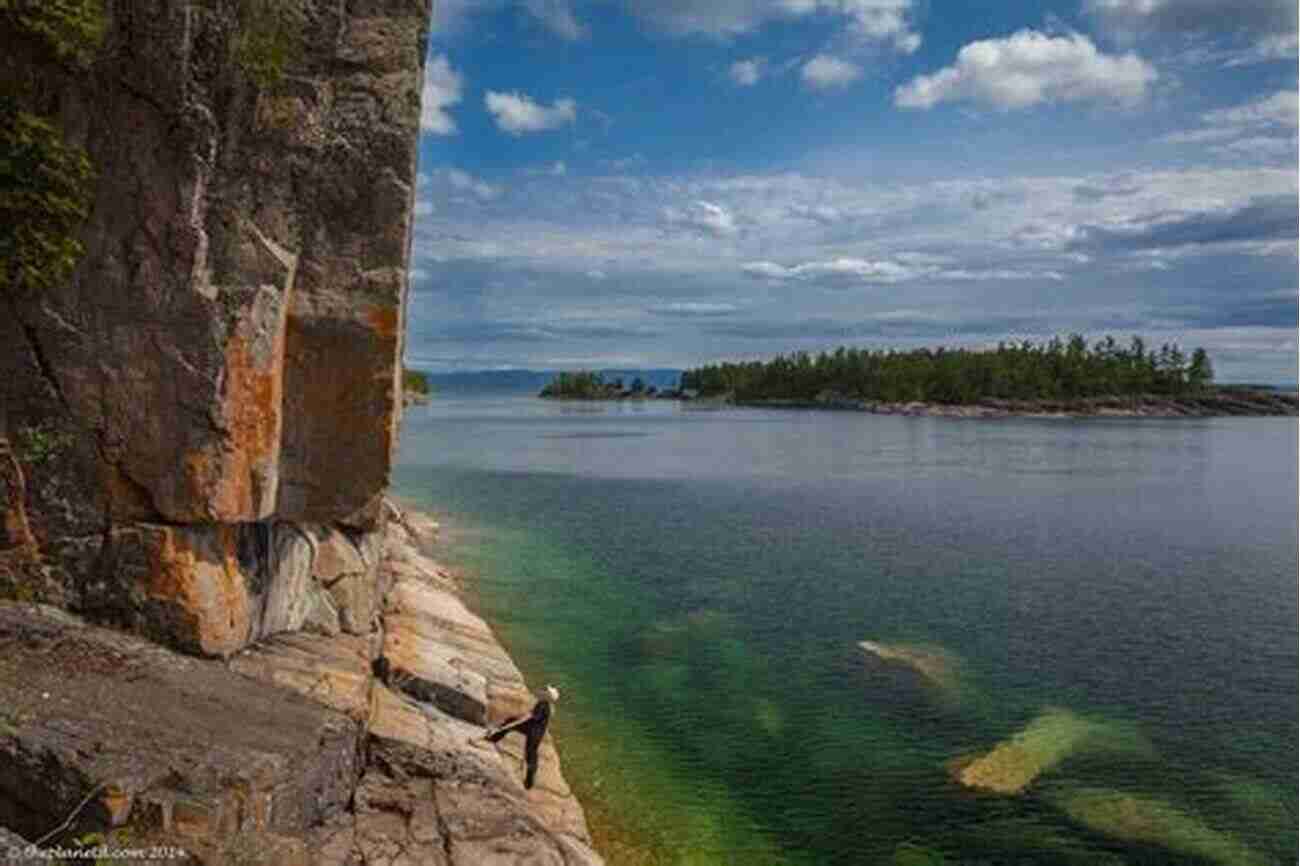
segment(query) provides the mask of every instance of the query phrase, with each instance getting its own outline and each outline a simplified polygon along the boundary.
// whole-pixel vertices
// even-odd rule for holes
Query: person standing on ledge
[[[525,750],[526,775],[524,783],[525,789],[531,789],[537,772],[539,748],[546,731],[552,711],[552,705],[558,701],[560,696],[558,689],[549,684],[537,694],[537,701],[528,715],[511,718],[483,735],[483,739],[495,743],[499,741],[512,731],[518,731],[526,736]]]

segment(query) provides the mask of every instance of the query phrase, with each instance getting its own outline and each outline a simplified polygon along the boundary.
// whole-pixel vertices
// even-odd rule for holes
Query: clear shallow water
[[[961,420],[753,410],[686,409],[670,403],[573,405],[498,394],[445,396],[406,415],[397,492],[444,515],[451,560],[475,573],[478,601],[533,682],[556,681],[567,694],[556,722],[569,778],[595,820],[611,861],[671,863],[927,863],[1203,863],[1297,862],[1297,426],[1294,419],[1152,420]],[[1074,712],[1092,735],[1019,795],[973,794],[952,782],[948,764],[961,756],[987,752],[1052,707]],[[927,648],[950,663],[943,686],[867,657],[856,645],[864,639]]]

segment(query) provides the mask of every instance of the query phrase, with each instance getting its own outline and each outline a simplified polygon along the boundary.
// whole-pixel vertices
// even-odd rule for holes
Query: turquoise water
[[[457,394],[407,413],[396,490],[444,518],[447,559],[471,573],[480,611],[496,626],[532,683],[556,682],[566,694],[555,723],[567,771],[613,863],[1295,863],[1297,854],[1297,425],[1294,419],[1148,420],[968,420],[679,407],[670,403],[575,405],[502,394]],[[970,790],[954,781],[963,760],[986,754],[1047,713],[1053,755],[1017,794]],[[870,656],[857,646],[865,639],[922,653],[942,666],[937,677]]]

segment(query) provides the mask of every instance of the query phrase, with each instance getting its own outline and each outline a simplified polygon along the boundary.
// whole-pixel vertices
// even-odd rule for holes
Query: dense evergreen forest
[[[635,378],[629,387],[625,387],[622,377],[608,382],[600,372],[580,371],[578,372],[561,372],[550,382],[545,385],[538,396],[544,397],[572,399],[616,399],[634,397],[649,397],[658,396],[658,389],[652,385],[648,386],[641,378]]]
[[[778,356],[770,361],[713,364],[684,372],[680,388],[706,396],[730,395],[738,402],[765,400],[812,401],[829,397],[872,401],[968,404],[986,400],[1055,400],[1144,395],[1190,396],[1207,390],[1213,381],[1213,368],[1205,349],[1198,348],[1188,356],[1175,344],[1163,344],[1157,351],[1136,335],[1126,347],[1109,336],[1090,346],[1082,335],[1036,344],[1032,342],[1002,343],[992,350],[929,348],[903,351],[842,348],[814,355],[804,352]]]

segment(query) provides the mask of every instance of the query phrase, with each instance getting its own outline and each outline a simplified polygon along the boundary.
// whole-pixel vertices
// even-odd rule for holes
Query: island
[[[590,371],[560,373],[543,387],[538,396],[544,398],[579,400],[628,400],[651,399],[682,399],[684,395],[678,389],[660,389],[653,385],[648,385],[638,376],[627,386],[621,377],[606,381],[602,373]]]
[[[725,362],[684,371],[679,395],[749,406],[859,410],[887,414],[993,417],[1011,415],[1193,417],[1232,415],[1298,415],[1297,395],[1266,386],[1215,385],[1212,360],[1202,347],[1187,354],[1175,343],[1164,343],[1157,350],[1137,335],[1125,346],[1109,335],[1091,344],[1080,334],[1036,343],[1026,340],[985,349],[939,347],[902,350],[842,347],[815,355],[805,352],[779,355],[769,361]]]

